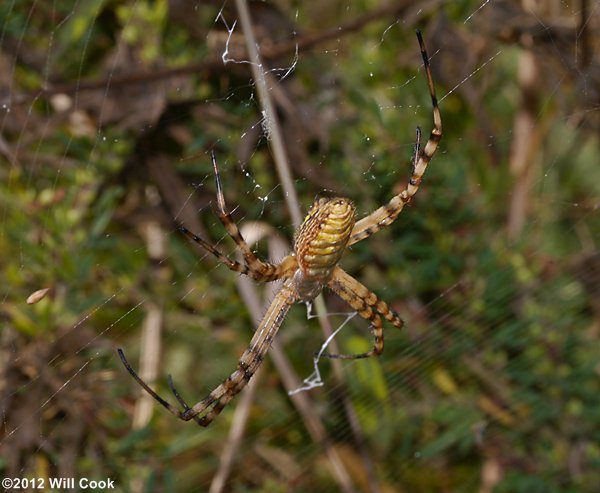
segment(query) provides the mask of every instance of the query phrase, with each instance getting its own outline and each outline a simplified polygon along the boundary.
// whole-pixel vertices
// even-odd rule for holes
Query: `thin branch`
[[[267,125],[274,156],[275,163],[278,174],[288,205],[288,209],[295,227],[300,225],[302,218],[298,199],[290,171],[288,159],[276,111],[270,97],[262,62],[257,49],[257,43],[254,35],[249,11],[245,0],[235,0],[246,43],[246,47],[251,63],[251,67],[261,105],[263,109],[263,116]]]
[[[139,366],[140,370],[140,375],[145,381],[152,382],[157,378],[160,360],[161,342],[161,337],[164,315],[162,305],[150,301],[146,306],[146,313],[141,334],[141,350]],[[149,220],[144,226],[144,230],[149,258],[157,261],[165,256],[165,247],[164,232],[158,223]],[[141,392],[140,396],[135,405],[132,425],[133,429],[141,429],[148,424],[155,406],[155,402],[152,396],[145,392]],[[165,277],[157,275],[153,277],[159,280]],[[155,261],[153,269],[158,269]]]
[[[201,63],[169,68],[154,70],[150,72],[136,73],[119,76],[114,75],[100,80],[94,80],[52,84],[35,91],[7,96],[0,100],[0,104],[21,104],[29,102],[37,98],[46,98],[58,94],[72,94],[96,90],[109,91],[120,87],[139,84],[146,84],[177,77],[222,71],[224,67],[221,56],[213,56]],[[285,55],[307,51],[325,42],[348,35],[360,30],[367,24],[387,17],[401,15],[404,10],[414,4],[408,0],[403,0],[395,5],[382,7],[339,26],[320,33],[305,35],[292,42],[281,44],[272,48],[261,49],[262,58],[266,60],[274,60]]]
[[[588,0],[581,0],[580,19],[577,35],[581,54],[578,58],[578,65],[581,70],[583,70],[588,67],[592,59],[593,51],[590,44],[589,25],[590,21],[588,5]]]

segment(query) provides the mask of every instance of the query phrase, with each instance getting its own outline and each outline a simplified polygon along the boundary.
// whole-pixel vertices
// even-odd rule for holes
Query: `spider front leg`
[[[375,355],[379,355],[383,352],[384,340],[382,317],[398,328],[402,328],[404,324],[403,320],[392,310],[389,307],[385,301],[381,300],[365,286],[344,271],[341,267],[336,267],[333,273],[332,279],[328,282],[328,287],[334,291],[337,295],[345,301],[363,318],[370,322],[374,341],[372,350],[364,353],[356,354],[322,354],[326,357],[341,359],[357,359],[369,357]]]
[[[198,425],[205,427],[209,425],[221,412],[229,402],[237,393],[243,389],[243,387],[236,392],[229,394],[225,394],[217,401],[214,404],[208,413],[201,417],[195,414],[192,418]],[[167,378],[170,390],[183,408],[184,413],[182,414],[191,413],[191,408],[179,393],[170,374]],[[213,393],[217,393],[220,388],[216,388],[208,397],[203,400],[206,401]],[[210,404],[206,404],[207,408],[211,405]]]
[[[252,339],[249,346],[239,359],[236,370],[215,389],[191,408],[181,396],[169,376],[169,387],[184,410],[179,409],[164,399],[145,382],[135,371],[126,359],[122,349],[117,350],[122,362],[130,374],[145,391],[170,412],[181,420],[188,421],[193,419],[201,426],[207,427],[230,401],[238,393],[244,388],[260,366],[271,344],[291,306],[296,300],[297,296],[292,286],[292,281],[287,279],[271,303]]]
[[[189,411],[190,407],[180,394],[175,386],[171,375],[169,374],[167,377],[167,381],[170,389],[172,393],[183,408],[184,413]],[[208,426],[209,422],[206,422],[205,417],[201,418],[194,416],[193,418],[199,425],[204,427]]]

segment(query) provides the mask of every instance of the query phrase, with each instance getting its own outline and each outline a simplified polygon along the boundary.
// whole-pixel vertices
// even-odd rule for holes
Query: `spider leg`
[[[196,414],[192,419],[199,425],[204,427],[208,426],[217,415],[222,411],[225,406],[234,396],[229,397],[225,394],[221,399],[215,402],[211,410],[212,416],[209,420],[207,415],[200,417]],[[171,391],[183,408],[184,414],[190,410],[191,408],[179,393],[175,386],[171,375],[168,375],[168,383]]]
[[[285,275],[290,271],[294,269],[296,265],[295,259],[290,256],[285,257],[279,264],[267,264],[276,269],[276,277],[266,276],[264,272],[256,270],[246,263],[241,263],[231,259],[202,238],[193,233],[180,224],[179,230],[191,240],[198,244],[206,251],[213,255],[217,260],[225,265],[231,270],[250,277],[258,281],[269,282],[277,279]]]
[[[249,345],[238,361],[237,369],[220,385],[205,398],[183,413],[182,419],[187,420],[204,412],[212,405],[213,407],[207,411],[201,419],[205,421],[207,425],[217,416],[231,399],[244,388],[260,366],[291,305],[296,301],[297,297],[292,287],[292,280],[287,280],[276,295],[266,312]]]
[[[225,228],[228,234],[236,244],[243,256],[245,265],[250,275],[256,279],[267,282],[286,277],[296,268],[296,263],[290,260],[277,264],[273,264],[259,259],[249,246],[243,237],[238,227],[232,218],[226,206],[219,170],[214,152],[212,152],[211,156],[215,178],[218,210],[218,217]]]
[[[181,411],[158,395],[135,371],[127,360],[122,349],[118,347],[117,351],[120,358],[123,364],[128,371],[140,386],[158,402],[169,411],[173,414],[179,418],[181,418]]]
[[[292,286],[292,280],[287,280],[273,299],[251,341],[249,346],[239,359],[237,369],[222,383],[194,406],[190,407],[181,396],[175,387],[171,378],[169,376],[169,387],[177,400],[183,408],[182,411],[161,397],[135,372],[127,360],[122,350],[118,348],[118,354],[125,367],[141,387],[171,413],[185,421],[194,420],[201,426],[207,427],[232,398],[243,389],[260,366],[272,342],[292,304],[296,301],[297,297]]]
[[[190,231],[181,224],[178,229],[190,239],[201,246],[205,250],[210,253],[231,270],[255,278],[254,272],[250,271],[249,267],[239,262],[232,260],[203,239]]]
[[[433,127],[428,140],[424,148],[420,150],[420,131],[418,129],[416,151],[411,178],[406,188],[387,203],[360,220],[355,224],[348,242],[348,246],[364,239],[395,221],[405,205],[410,201],[417,191],[427,167],[437,149],[442,136],[442,124],[441,115],[438,104],[428,55],[420,31],[416,31],[417,36],[420,47],[433,109]]]
[[[243,263],[231,259],[205,240],[187,229],[182,225],[178,226],[180,231],[206,251],[211,254],[231,270],[248,276],[258,281],[267,282],[289,277],[297,267],[297,262],[293,256],[289,255],[276,264],[263,261],[251,250],[232,218],[226,207],[221,181],[215,154],[211,152],[211,157],[214,171],[217,193],[218,217],[229,235],[236,244],[244,259]]]
[[[414,148],[413,167],[413,172],[415,171],[414,170],[417,165],[420,154],[421,144],[421,129],[418,125],[416,128],[416,135]]]
[[[168,384],[171,391],[178,401],[183,408],[184,412],[187,412],[190,408],[187,403],[179,393],[175,386],[171,375],[169,374],[167,377]],[[203,421],[203,418],[199,418],[197,415],[192,418],[201,426],[207,426],[208,424]]]
[[[398,328],[402,328],[404,324],[402,320],[394,311],[390,309],[386,302],[380,299],[366,287],[339,267],[335,267],[332,278],[327,285],[332,290],[352,307],[362,317],[370,322],[374,341],[373,349],[367,352],[359,354],[324,354],[325,357],[343,359],[356,359],[369,357],[375,355],[379,355],[383,352],[384,340],[382,321],[382,317]]]

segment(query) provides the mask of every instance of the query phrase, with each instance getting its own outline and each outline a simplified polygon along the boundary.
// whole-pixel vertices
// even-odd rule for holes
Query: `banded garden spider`
[[[175,416],[185,421],[193,419],[201,426],[208,426],[234,396],[245,387],[260,365],[292,304],[311,301],[326,286],[352,307],[362,317],[370,322],[374,341],[373,348],[366,353],[350,355],[327,353],[328,357],[349,359],[362,358],[381,354],[383,350],[383,318],[399,329],[404,325],[402,319],[365,286],[344,271],[338,264],[346,247],[365,239],[393,222],[417,191],[427,166],[436,150],[442,135],[442,123],[428,57],[421,34],[417,31],[418,38],[433,109],[433,128],[424,149],[420,149],[420,128],[417,132],[412,175],[406,188],[387,203],[357,222],[354,204],[347,198],[320,198],[312,206],[295,235],[294,251],[275,264],[260,260],[248,246],[226,208],[219,171],[213,154],[212,159],[215,176],[219,219],[243,255],[243,263],[230,259],[204,240],[181,226],[181,231],[231,270],[263,282],[282,280],[282,285],[267,310],[248,347],[239,360],[236,370],[222,383],[202,400],[190,407],[179,394],[169,376],[168,380],[171,391],[184,410],[179,409],[162,398],[138,376],[126,359],[122,349],[117,351],[125,367],[142,388]]]

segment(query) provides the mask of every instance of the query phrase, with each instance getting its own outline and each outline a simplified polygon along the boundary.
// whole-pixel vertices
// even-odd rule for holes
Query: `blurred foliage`
[[[592,70],[569,71],[574,52],[552,53],[565,63],[560,74],[537,36],[510,38],[494,29],[503,6],[518,9],[518,3],[456,2],[418,12],[415,6],[377,17],[352,31],[346,24],[381,7],[375,2],[327,2],[314,5],[250,3],[264,51],[340,25],[340,37],[267,60],[276,76],[295,64],[276,96],[298,192],[305,209],[324,190],[353,198],[361,216],[386,202],[407,183],[417,125],[428,135],[432,111],[412,28],[422,27],[431,53],[445,133],[419,193],[393,226],[352,247],[342,262],[345,269],[388,302],[408,322],[403,334],[387,328],[383,357],[344,363],[346,382],[382,492],[595,492],[600,481],[599,292],[600,175],[597,107],[581,98],[581,82]],[[235,287],[236,276],[190,245],[175,228],[178,221],[214,241],[228,254],[234,250],[210,206],[215,193],[207,151],[214,148],[221,164],[227,199],[238,221],[263,220],[291,239],[293,230],[260,120],[260,109],[247,65],[221,62],[225,47],[233,57],[243,47],[239,27],[232,33],[233,5],[140,0],[136,2],[99,0],[55,4],[2,2],[0,48],[1,78],[0,184],[1,386],[3,423],[0,441],[0,468],[7,477],[112,477],[119,491],[206,491],[218,466],[237,400],[206,430],[177,420],[155,403],[150,424],[134,431],[130,424],[140,390],[115,358],[118,345],[137,363],[140,329],[151,305],[164,313],[160,375],[154,386],[167,395],[166,374],[172,374],[182,395],[195,403],[232,370],[251,337],[252,320]],[[226,491],[338,491],[321,445],[311,440],[271,364],[267,363]],[[309,394],[359,491],[368,491],[365,470],[328,361],[322,361],[324,387]],[[301,307],[291,310],[279,337],[298,374],[310,374],[312,355],[324,340],[317,323]],[[539,58],[527,173],[514,176],[515,121],[529,104],[519,80],[519,62],[529,47]],[[560,51],[559,26],[578,26],[578,17],[542,3],[534,34],[546,28]],[[369,349],[365,322],[356,317],[337,338],[345,353]],[[147,230],[157,224],[165,243],[156,259]],[[507,32],[526,30],[529,13],[505,19]],[[335,296],[326,295],[331,313],[349,311]],[[42,287],[51,289],[37,304],[26,304],[27,297]],[[512,214],[526,218],[516,235],[507,225]],[[526,189],[526,203],[516,203],[519,187]],[[345,318],[331,316],[334,328]]]

